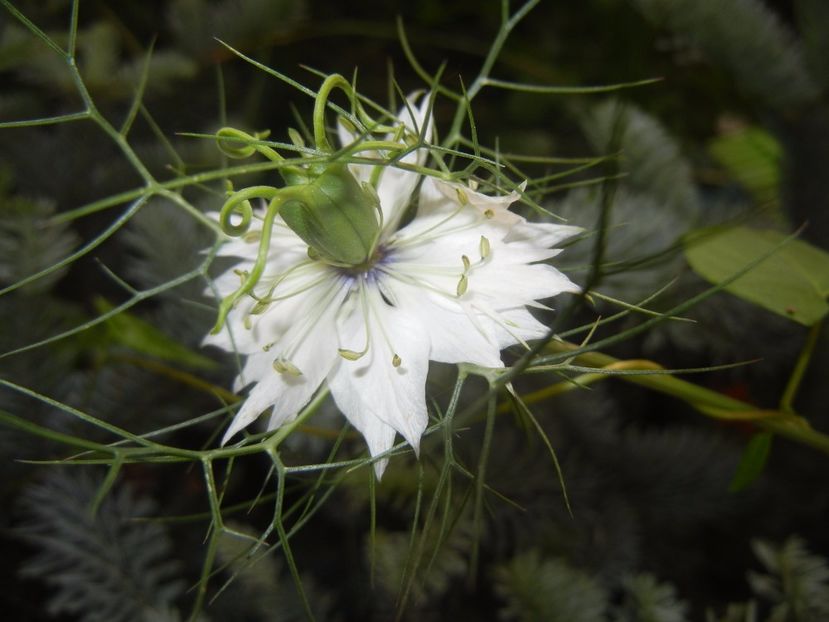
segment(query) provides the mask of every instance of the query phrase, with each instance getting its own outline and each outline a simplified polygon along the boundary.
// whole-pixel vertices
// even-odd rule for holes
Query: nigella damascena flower
[[[468,186],[419,175],[408,168],[351,164],[347,170],[359,184],[372,184],[374,200],[379,200],[379,233],[368,261],[349,266],[324,259],[278,216],[274,220],[265,268],[251,293],[239,299],[228,314],[225,328],[205,341],[247,357],[234,388],[253,387],[225,435],[225,442],[271,407],[269,430],[293,419],[324,381],[342,413],[363,435],[373,456],[391,448],[397,432],[416,450],[428,421],[425,388],[429,360],[502,368],[501,349],[547,335],[547,328],[527,310],[540,300],[579,288],[546,261],[559,253],[554,246],[578,232],[579,228],[552,224],[534,224],[508,210],[520,195],[488,196]],[[257,220],[246,235],[225,244],[218,253],[239,259],[237,264],[214,282],[219,294],[226,297],[239,287],[239,279],[253,270],[262,224]],[[398,116],[399,130],[385,138],[400,141],[429,123],[426,100],[419,107],[411,100]],[[429,152],[419,148],[399,160],[405,165],[423,165]],[[345,146],[361,139],[340,125],[340,140]],[[412,202],[417,206],[415,216],[401,228],[401,217]],[[386,460],[374,464],[379,477]]]

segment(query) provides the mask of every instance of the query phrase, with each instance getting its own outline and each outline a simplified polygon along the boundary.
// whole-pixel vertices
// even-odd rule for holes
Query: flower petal
[[[423,323],[424,331],[423,337],[427,337],[431,346],[429,359],[446,363],[466,362],[485,367],[502,367],[498,338],[489,327],[490,322],[482,323],[479,316],[467,306],[429,291],[425,292],[412,285],[389,279],[389,287],[394,292],[398,305],[425,319]]]
[[[387,450],[392,446],[394,436],[389,429],[398,431],[416,451],[428,420],[425,399],[425,385],[428,368],[429,350],[428,340],[423,338],[423,326],[409,311],[387,305],[375,285],[367,284],[362,291],[363,300],[355,304],[352,312],[341,319],[339,334],[348,337],[340,343],[342,347],[353,350],[365,343],[366,325],[370,323],[367,353],[356,361],[341,359],[335,364],[328,378],[332,394],[338,406],[349,420],[365,436],[372,456]],[[385,466],[385,462],[378,462],[375,466],[379,477]],[[392,364],[395,356],[399,357],[399,366]]]
[[[278,341],[266,352],[259,352],[248,357],[242,376],[241,385],[254,380],[256,385],[240,409],[223,438],[223,443],[252,422],[269,406],[274,405],[267,429],[274,429],[286,421],[291,420],[308,401],[328,373],[336,358],[336,318],[349,289],[349,285],[341,278],[333,277],[336,281],[321,284],[297,295],[290,299],[297,313],[290,318],[290,325]],[[284,358],[301,373],[297,375],[288,371],[279,372],[273,367],[274,361]],[[276,315],[284,306],[266,312],[266,315]]]

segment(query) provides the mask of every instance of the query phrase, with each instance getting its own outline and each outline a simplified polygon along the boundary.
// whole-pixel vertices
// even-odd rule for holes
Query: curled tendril
[[[293,181],[285,173],[299,174],[303,171],[285,165],[285,159],[273,149],[261,141],[268,136],[268,131],[252,134],[230,127],[224,127],[216,132],[217,146],[226,156],[237,159],[247,158],[258,152],[273,162],[282,164],[280,170],[290,185],[280,189],[270,186],[254,186],[232,193],[221,209],[219,219],[222,231],[230,237],[240,237],[249,230],[253,217],[252,199],[263,199],[269,201],[263,220],[256,260],[249,273],[243,273],[240,287],[221,301],[216,323],[210,333],[215,334],[221,330],[231,309],[243,296],[250,294],[255,298],[253,290],[263,274],[269,252],[274,218],[287,203],[304,203],[306,184]],[[398,151],[402,148],[396,139],[404,133],[405,128],[387,126],[376,122],[365,112],[352,85],[342,75],[334,74],[325,79],[316,96],[313,118],[314,138],[317,150],[335,153],[328,140],[325,119],[326,108],[330,94],[335,89],[341,89],[349,99],[352,113],[369,132],[394,132],[395,141],[363,141],[355,152],[381,148]],[[295,144],[302,143],[297,134],[291,138]],[[234,216],[239,220],[234,223]]]
[[[328,140],[325,122],[325,112],[330,94],[336,88],[341,90],[348,96],[351,106],[352,112],[361,123],[372,132],[381,132],[390,133],[396,128],[379,124],[366,112],[360,103],[357,94],[351,84],[341,74],[333,74],[328,76],[321,86],[316,96],[313,116],[314,138],[317,149],[329,152],[334,152]]]
[[[301,202],[301,189],[294,187],[278,189],[266,186],[257,186],[238,191],[227,200],[220,213],[220,220],[223,230],[235,237],[242,235],[248,230],[252,216],[251,198],[264,198],[269,200],[263,221],[257,257],[249,274],[245,275],[242,283],[238,289],[223,299],[220,304],[216,323],[211,331],[212,335],[218,333],[221,329],[229,312],[241,297],[251,292],[261,277],[265,267],[269,251],[274,219],[285,204],[296,201]],[[230,218],[235,213],[241,214],[242,221],[236,225],[230,224]]]
[[[253,210],[249,199],[260,198],[271,201],[280,191],[276,188],[269,186],[253,186],[233,193],[224,204],[220,211],[219,222],[223,232],[232,237],[238,237],[245,234],[248,230],[252,219]],[[237,224],[232,223],[231,219],[233,215],[239,216],[240,220]]]
[[[252,135],[238,129],[229,127],[224,127],[216,132],[216,139],[219,150],[227,156],[236,159],[243,159],[249,157],[258,152],[273,162],[282,162],[285,158],[271,148],[259,142],[268,137],[270,131],[258,132]]]

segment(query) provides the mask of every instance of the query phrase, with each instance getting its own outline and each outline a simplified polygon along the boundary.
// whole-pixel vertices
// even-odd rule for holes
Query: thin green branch
[[[28,29],[54,51],[63,57],[67,57],[67,52],[42,30],[32,22],[7,0],[0,0],[1,4]]]
[[[490,78],[482,80],[482,87],[487,86],[521,92],[539,94],[593,94],[614,92],[625,89],[639,87],[661,82],[661,78],[644,79],[636,81],[604,85],[582,86],[567,86],[537,85],[514,82]]]
[[[49,117],[45,117],[36,119],[0,122],[0,129],[26,127],[43,126],[63,123],[91,119],[90,111],[81,111],[83,112],[71,113]]]
[[[138,112],[142,106],[142,102],[148,79],[150,65],[154,48],[154,41],[148,49],[142,68],[137,89],[129,110],[120,129],[119,134],[126,139]]]

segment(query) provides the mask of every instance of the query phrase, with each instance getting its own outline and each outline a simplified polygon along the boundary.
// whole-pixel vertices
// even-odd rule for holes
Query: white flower
[[[417,213],[410,223],[398,229],[401,218],[412,198],[421,175],[389,166],[383,169],[376,187],[384,222],[373,263],[360,269],[344,269],[308,257],[308,245],[276,217],[266,270],[254,289],[257,299],[246,295],[229,314],[224,329],[204,342],[246,355],[245,364],[235,383],[235,390],[254,385],[224,437],[224,442],[254,421],[264,410],[273,407],[268,428],[273,429],[294,418],[324,381],[341,411],[365,438],[372,456],[390,450],[397,432],[416,450],[428,421],[424,387],[430,360],[451,363],[467,362],[487,367],[503,367],[500,352],[503,348],[547,335],[547,328],[526,309],[558,293],[580,291],[566,276],[544,262],[560,252],[552,247],[581,230],[575,227],[530,223],[507,209],[520,194],[492,197],[462,185],[425,177],[420,188]],[[249,233],[222,246],[219,255],[239,257],[239,263],[215,281],[219,295],[227,296],[239,287],[240,276],[251,269],[257,254],[257,222]],[[409,129],[416,132],[426,120],[426,102],[417,108],[412,101],[399,115]],[[351,172],[359,182],[370,181],[374,166],[350,165]],[[402,158],[405,164],[423,164],[427,152],[421,149]],[[357,139],[341,126],[340,138],[345,145]],[[380,477],[387,460],[374,463]]]

